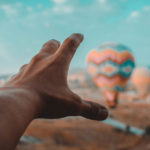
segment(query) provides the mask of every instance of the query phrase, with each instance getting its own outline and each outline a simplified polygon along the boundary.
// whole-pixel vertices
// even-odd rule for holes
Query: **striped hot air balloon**
[[[124,89],[125,84],[128,80],[132,72],[135,65],[134,60],[134,58],[129,48],[123,45],[115,43],[107,43],[103,44],[99,47],[97,49],[93,49],[88,55],[87,60],[88,66],[88,70],[92,77],[95,84],[104,91],[104,94],[106,98],[107,102],[110,107],[115,107],[117,103],[118,91],[120,91]]]
[[[150,69],[147,67],[136,67],[133,72],[132,77],[132,81],[141,98],[145,98],[150,90]]]

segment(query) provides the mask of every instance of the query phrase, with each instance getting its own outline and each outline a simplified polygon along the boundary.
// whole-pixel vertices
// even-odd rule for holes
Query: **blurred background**
[[[74,57],[71,65],[68,79],[71,89],[83,98],[103,104],[111,111],[111,118],[121,122],[126,125],[136,127],[145,131],[145,129],[149,129],[150,121],[150,96],[149,92],[150,80],[150,73],[149,69],[150,63],[150,1],[148,0],[63,0],[0,0],[0,86],[4,85],[4,84],[10,76],[16,73],[22,65],[28,63],[32,57],[37,53],[45,42],[51,39],[56,39],[62,42],[68,36],[73,33],[83,33],[85,38]],[[140,149],[146,150],[150,149],[150,140],[148,136],[141,136],[117,129],[105,123],[87,120],[80,117],[74,118],[70,117],[59,120],[37,120],[32,123],[26,131],[24,136],[18,145],[17,150],[28,150],[32,149],[41,150],[112,150],[142,150]],[[141,68],[137,73],[133,73],[134,77],[131,73],[130,77],[124,86],[125,86],[124,92],[117,91],[119,94],[117,98],[118,104],[115,109],[109,108],[104,93],[98,85],[93,82],[93,75],[90,74],[87,63],[87,57],[91,50],[95,49],[104,42],[112,42],[124,44],[131,49],[131,53],[134,58],[134,67]],[[133,67],[130,73],[134,72]],[[143,85],[141,90],[139,85]],[[143,88],[145,92],[143,95]]]

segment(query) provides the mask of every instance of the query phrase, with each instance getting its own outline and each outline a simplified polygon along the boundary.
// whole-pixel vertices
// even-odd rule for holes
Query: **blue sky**
[[[89,51],[104,42],[118,42],[126,45],[131,48],[135,56],[137,65],[150,65],[150,0],[12,0],[0,0],[0,74],[9,73],[13,73],[17,71],[22,64],[28,63],[32,56],[36,54],[39,51],[42,44],[50,39],[54,38],[61,41],[72,33],[77,32],[83,33],[85,37],[84,41],[78,50],[71,64],[71,68],[86,67],[86,57]]]

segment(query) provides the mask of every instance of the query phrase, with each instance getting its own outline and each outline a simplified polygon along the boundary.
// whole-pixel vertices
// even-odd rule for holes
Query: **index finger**
[[[75,53],[77,48],[78,48],[80,44],[83,40],[83,35],[81,34],[75,33],[77,34],[73,34],[65,40],[58,50],[57,56],[58,60],[64,61],[63,62],[63,63],[70,64],[71,60]]]

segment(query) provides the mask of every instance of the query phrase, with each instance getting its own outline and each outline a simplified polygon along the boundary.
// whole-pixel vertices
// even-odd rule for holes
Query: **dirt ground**
[[[117,130],[109,125],[107,125],[102,122],[88,120],[81,117],[72,118],[74,117],[63,118],[65,119],[55,120],[37,120],[33,121],[26,131],[25,135],[34,137],[40,141],[37,143],[30,143],[32,142],[22,143],[18,144],[16,150],[150,150],[150,136],[141,137],[139,136],[123,132],[124,131]],[[119,97],[119,102],[117,108],[110,111],[114,118],[115,119],[124,123],[140,128],[144,129],[150,126],[150,104],[149,100],[142,100],[138,99],[133,101],[133,96],[137,95],[133,89],[129,87],[129,90],[124,93],[121,93]],[[71,87],[74,91],[85,99],[98,102],[107,106],[105,100],[102,93],[95,87],[91,84],[86,84],[83,82],[76,82],[79,83],[75,85],[74,82],[70,84]]]

